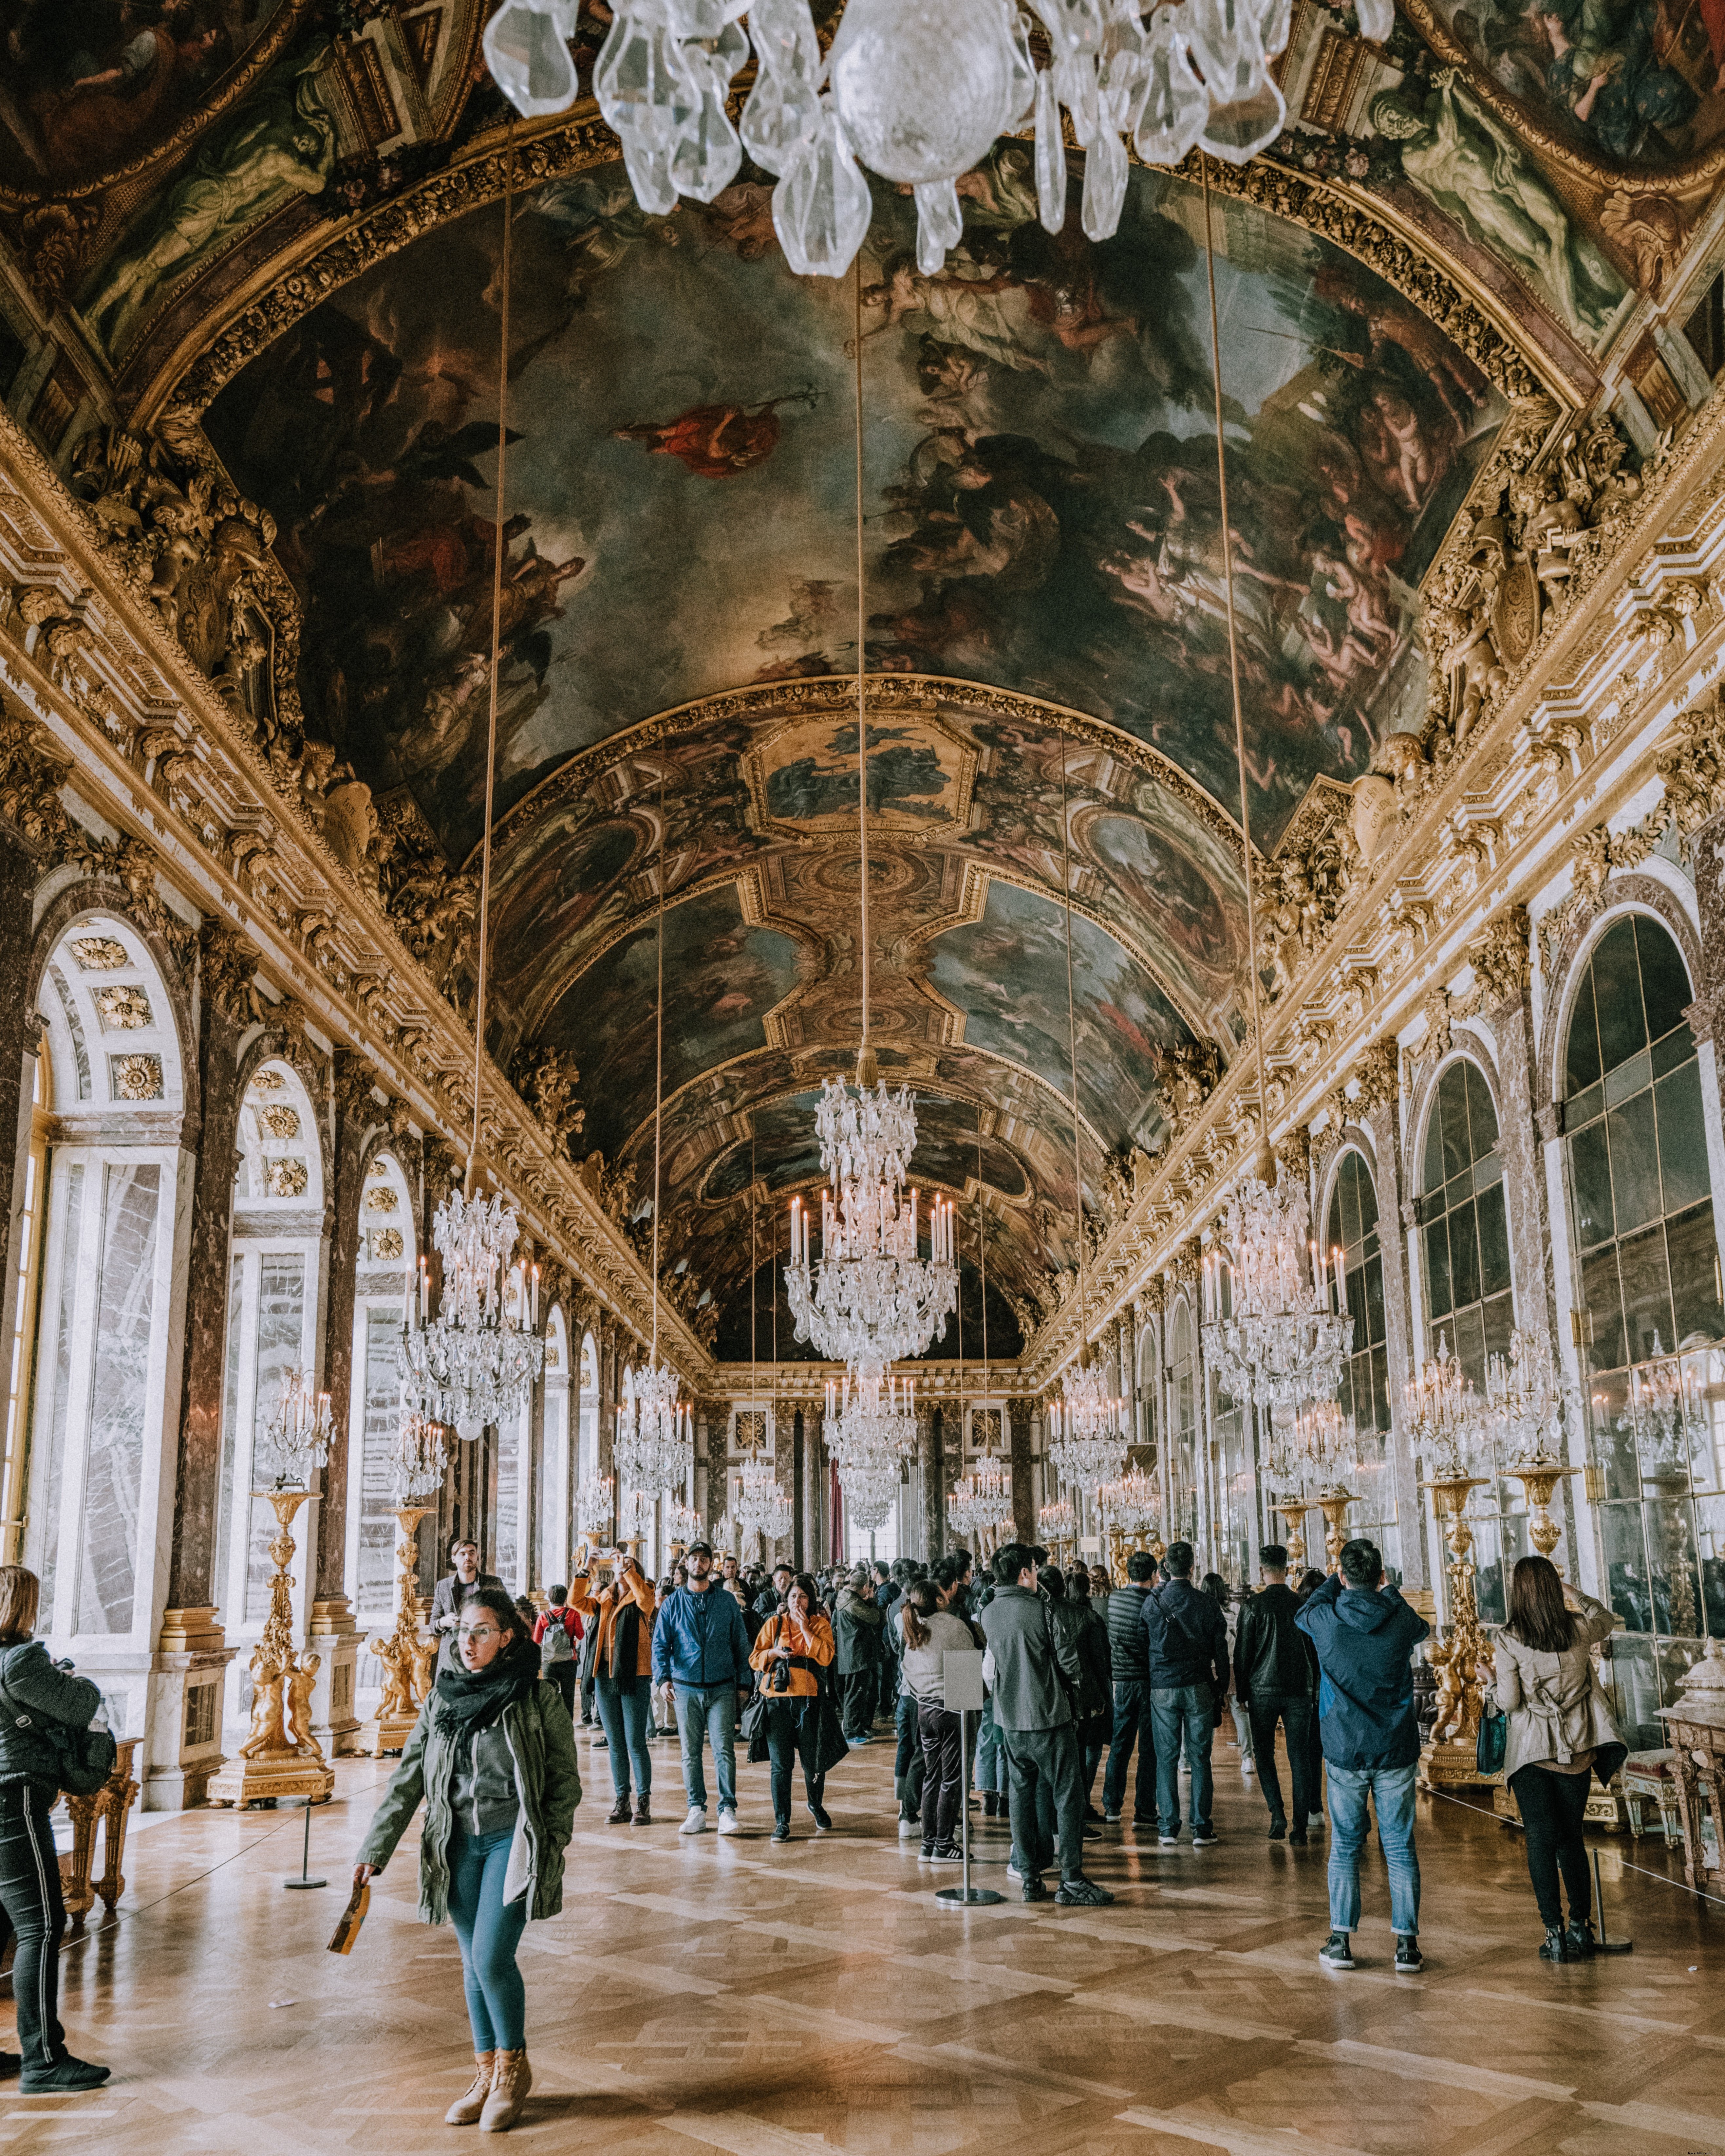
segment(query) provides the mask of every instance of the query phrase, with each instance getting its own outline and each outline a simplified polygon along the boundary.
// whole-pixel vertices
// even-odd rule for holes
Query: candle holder
[[[383,1697],[379,1705],[374,1757],[400,1752],[411,1733],[431,1687],[437,1649],[436,1640],[421,1635],[418,1593],[418,1527],[435,1507],[408,1504],[395,1510],[399,1537],[396,1549],[398,1607],[394,1628],[388,1635],[374,1638],[368,1645],[385,1671]]]
[[[1528,1538],[1538,1553],[1555,1563],[1560,1573],[1564,1568],[1553,1556],[1563,1531],[1549,1510],[1552,1497],[1559,1482],[1581,1471],[1553,1460],[1534,1459],[1510,1460],[1503,1471],[1522,1483],[1528,1510]]]
[[[271,1505],[278,1526],[268,1549],[275,1568],[270,1584],[270,1610],[249,1666],[254,1688],[249,1732],[236,1757],[226,1762],[208,1785],[207,1803],[239,1809],[249,1804],[293,1795],[321,1803],[333,1793],[334,1777],[311,1727],[311,1696],[322,1661],[318,1654],[300,1654],[294,1646],[290,1564],[295,1548],[291,1525],[311,1493],[307,1488],[277,1488],[252,1493]]]
[[[1342,1485],[1330,1485],[1319,1488],[1315,1497],[1326,1521],[1326,1539],[1327,1569],[1332,1573],[1338,1570],[1340,1552],[1347,1538],[1346,1524],[1348,1508],[1358,1499]]]
[[[1439,1702],[1430,1744],[1423,1754],[1420,1779],[1428,1787],[1481,1782],[1476,1758],[1477,1733],[1483,1712],[1486,1686],[1495,1673],[1491,1645],[1479,1621],[1471,1553],[1473,1539],[1465,1510],[1472,1490],[1486,1485],[1488,1478],[1462,1474],[1433,1481],[1429,1484],[1450,1553],[1448,1566],[1450,1620],[1445,1638],[1431,1643],[1428,1659],[1438,1675]]]

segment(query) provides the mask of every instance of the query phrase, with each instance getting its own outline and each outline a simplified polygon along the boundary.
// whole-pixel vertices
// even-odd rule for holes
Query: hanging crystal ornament
[[[1450,1353],[1446,1334],[1440,1334],[1439,1355],[1424,1364],[1419,1376],[1409,1382],[1404,1390],[1406,1424],[1410,1446],[1424,1459],[1425,1481],[1459,1483],[1471,1477],[1491,1446],[1481,1404],[1470,1381],[1465,1378],[1459,1362]]]
[[[309,1487],[311,1471],[327,1462],[333,1430],[328,1393],[314,1393],[304,1371],[295,1366],[283,1373],[280,1393],[262,1430],[259,1464],[272,1470],[275,1488]]]
[[[651,1498],[675,1494],[685,1487],[693,1465],[692,1407],[679,1399],[680,1382],[674,1370],[659,1364],[635,1373],[628,1383],[624,1411],[613,1450],[616,1466],[626,1488]]]
[[[915,1383],[911,1378],[876,1374],[854,1379],[848,1372],[844,1379],[826,1381],[824,1430],[829,1454],[842,1473],[848,1468],[898,1467],[911,1457],[916,1441]]]
[[[544,1363],[544,1343],[537,1336],[538,1267],[509,1264],[516,1243],[517,1216],[501,1195],[483,1200],[452,1191],[434,1215],[433,1242],[443,1261],[438,1317],[430,1317],[429,1272],[421,1260],[418,1296],[411,1304],[399,1350],[404,1398],[410,1407],[470,1439],[521,1409]]]
[[[637,203],[651,215],[669,215],[681,193],[710,203],[736,174],[742,148],[779,180],[773,198],[773,224],[796,274],[840,276],[850,267],[868,233],[872,205],[862,166],[916,192],[920,269],[932,276],[963,234],[954,183],[1034,111],[1039,213],[1050,233],[1063,228],[1067,193],[1062,107],[1086,159],[1081,215],[1086,234],[1099,241],[1117,230],[1127,187],[1127,136],[1147,161],[1172,167],[1199,141],[1219,157],[1241,165],[1275,139],[1286,111],[1268,66],[1286,44],[1290,0],[1168,0],[1145,14],[1137,0],[1025,0],[1048,36],[1052,64],[1038,73],[1029,49],[1026,13],[1011,0],[847,0],[828,58],[822,57],[809,0],[753,0],[746,37],[738,23],[747,0],[619,0],[593,78],[600,110],[619,138]],[[485,49],[500,89],[523,115],[563,110],[574,100],[573,0],[506,0],[485,31]],[[725,107],[728,90],[753,41],[757,72],[737,136]],[[1389,0],[1359,0],[1362,35],[1381,39],[1394,23]]]
[[[1274,1186],[1251,1177],[1241,1181],[1230,1200],[1225,1233],[1232,1255],[1230,1315],[1221,1317],[1219,1271],[1214,1255],[1205,1259],[1204,1291],[1209,1317],[1203,1328],[1205,1354],[1225,1389],[1238,1403],[1288,1409],[1335,1393],[1353,1338],[1353,1320],[1346,1314],[1346,1276],[1339,1250],[1327,1268],[1307,1237],[1308,1212],[1304,1184],[1296,1177],[1285,1177]]]
[[[820,1258],[813,1257],[810,1217],[799,1196],[791,1208],[791,1260],[785,1275],[798,1342],[812,1342],[823,1358],[844,1363],[865,1379],[880,1377],[893,1362],[917,1356],[944,1332],[957,1297],[952,1203],[937,1199],[929,1206],[929,1258],[920,1258],[920,1194],[906,1188],[907,1163],[916,1142],[916,1122],[908,1090],[891,1092],[884,1081],[868,1084],[861,1059],[855,1091],[840,1080],[824,1081],[816,1117],[823,1168],[834,1186],[822,1194]]]
[[[1091,1493],[1122,1472],[1127,1443],[1119,1423],[1124,1402],[1108,1392],[1100,1364],[1074,1365],[1063,1373],[1061,1397],[1050,1404],[1048,1457],[1062,1482]]]
[[[401,1415],[392,1455],[392,1485],[398,1506],[407,1506],[442,1486],[449,1459],[443,1424],[406,1409]]]

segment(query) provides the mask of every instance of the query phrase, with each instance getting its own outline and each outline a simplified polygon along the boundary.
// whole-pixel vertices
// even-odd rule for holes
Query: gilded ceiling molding
[[[221,992],[256,1015],[324,1055],[327,1043],[354,1050],[447,1151],[465,1152],[472,1107],[471,1033],[409,950],[377,896],[343,863],[301,808],[279,791],[268,756],[169,629],[100,521],[75,501],[11,418],[0,413],[0,670],[18,724],[0,747],[0,813],[65,862],[117,876],[146,911],[166,884],[194,917],[169,922],[192,955],[202,919],[240,932],[245,945],[216,947]],[[644,1323],[652,1282],[583,1183],[493,1065],[486,1086],[480,1166],[510,1188],[530,1233],[588,1275],[629,1322]],[[680,1320],[670,1320],[667,1353],[688,1373],[700,1373],[709,1358]],[[69,797],[120,837],[99,839],[72,813]],[[263,998],[259,976],[279,993]]]

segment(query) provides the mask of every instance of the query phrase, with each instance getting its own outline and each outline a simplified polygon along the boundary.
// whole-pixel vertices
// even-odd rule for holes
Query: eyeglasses
[[[484,1625],[470,1628],[458,1626],[457,1636],[459,1640],[477,1642],[501,1637],[501,1631],[494,1625]]]

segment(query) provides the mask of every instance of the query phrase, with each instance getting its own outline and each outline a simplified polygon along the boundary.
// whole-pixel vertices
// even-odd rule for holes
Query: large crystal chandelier
[[[1332,1397],[1307,1402],[1292,1412],[1275,1410],[1267,1463],[1272,1485],[1288,1492],[1333,1486],[1355,1462],[1358,1449],[1353,1424],[1343,1414],[1338,1400]]]
[[[1101,1486],[1097,1492],[1099,1507],[1110,1530],[1123,1537],[1141,1537],[1155,1528],[1160,1518],[1160,1493],[1154,1479],[1135,1469]]]
[[[828,1451],[843,1476],[847,1470],[890,1466],[896,1471],[911,1455],[916,1439],[915,1383],[911,1378],[877,1373],[857,1378],[847,1373],[843,1379],[826,1381],[824,1430]]]
[[[419,1413],[470,1438],[521,1409],[544,1363],[544,1342],[536,1336],[538,1268],[509,1262],[516,1241],[516,1214],[501,1195],[485,1200],[453,1189],[434,1215],[433,1240],[444,1264],[438,1316],[430,1317],[429,1273],[422,1259],[418,1300],[411,1301],[400,1354],[404,1399]]]
[[[1566,1395],[1553,1357],[1549,1337],[1544,1331],[1526,1332],[1518,1329],[1512,1332],[1508,1358],[1496,1354],[1489,1358],[1481,1420],[1497,1459],[1539,1466],[1563,1461]]]
[[[944,1332],[958,1293],[952,1203],[936,1198],[929,1208],[930,1257],[920,1259],[920,1201],[916,1189],[906,1190],[907,1165],[916,1142],[916,1118],[907,1089],[891,1093],[885,1081],[866,1082],[861,1061],[855,1091],[840,1079],[824,1081],[816,1116],[822,1165],[834,1187],[822,1194],[820,1257],[812,1256],[810,1216],[799,1197],[793,1200],[787,1288],[798,1342],[811,1341],[823,1358],[844,1363],[865,1378],[877,1376],[896,1360],[915,1357]]]
[[[1221,1316],[1219,1270],[1213,1256],[1205,1260],[1204,1294],[1209,1318],[1203,1328],[1206,1356],[1224,1387],[1238,1403],[1288,1410],[1335,1393],[1353,1337],[1353,1322],[1346,1313],[1346,1278],[1339,1250],[1327,1267],[1307,1238],[1308,1211],[1303,1182],[1290,1175],[1272,1184],[1253,1176],[1245,1178],[1231,1197],[1226,1233],[1233,1253],[1231,1314]]]
[[[668,215],[681,194],[710,203],[735,178],[744,151],[778,178],[772,216],[789,264],[797,275],[842,275],[868,234],[872,205],[862,166],[915,192],[920,268],[933,275],[963,234],[957,183],[1002,136],[1034,120],[1039,213],[1050,234],[1062,229],[1067,202],[1062,107],[1086,159],[1081,213],[1085,233],[1099,240],[1117,230],[1127,185],[1127,137],[1146,164],[1177,166],[1195,146],[1242,165],[1281,131],[1286,109],[1270,67],[1286,46],[1292,13],[1287,0],[1188,0],[1147,8],[1132,0],[848,0],[829,52],[823,56],[809,0],[619,0],[592,84],[603,116],[619,137],[636,201],[649,214]],[[485,50],[498,86],[525,116],[563,111],[578,89],[567,41],[574,29],[577,0],[506,0],[485,31]],[[1381,41],[1393,27],[1391,0],[1356,0],[1361,35]],[[731,83],[750,56],[752,40],[757,74],[737,130],[726,111]],[[1039,72],[1029,43],[1033,23],[1046,43],[1050,64]]]
[[[1125,1461],[1127,1442],[1119,1423],[1124,1403],[1108,1391],[1100,1363],[1074,1364],[1063,1374],[1061,1397],[1050,1404],[1048,1455],[1061,1481],[1081,1490],[1093,1491],[1120,1474]]]
[[[757,1457],[746,1463],[738,1473],[737,1486],[732,1508],[741,1532],[757,1532],[770,1544],[790,1534],[794,1522],[790,1500],[779,1486],[772,1460]]]
[[[407,1506],[440,1486],[445,1473],[448,1456],[443,1424],[405,1408],[400,1417],[392,1460],[392,1481],[398,1505]]]
[[[277,1402],[264,1424],[258,1449],[260,1466],[268,1464],[273,1471],[275,1488],[309,1487],[311,1471],[327,1462],[332,1435],[332,1421],[328,1393],[315,1393],[304,1371],[295,1366],[284,1372]]]
[[[991,1457],[983,1459],[971,1473],[960,1478],[947,1497],[948,1522],[955,1532],[984,1546],[995,1536],[1009,1531],[1014,1524],[1010,1478],[1003,1463]]]
[[[1442,1334],[1438,1357],[1425,1363],[1418,1377],[1409,1381],[1405,1389],[1406,1424],[1410,1446],[1424,1458],[1427,1483],[1460,1482],[1470,1478],[1489,1445],[1489,1432],[1471,1382],[1464,1377],[1460,1363],[1450,1353],[1446,1334]]]
[[[1630,1368],[1628,1425],[1640,1461],[1657,1475],[1689,1472],[1692,1438],[1703,1414],[1701,1380],[1694,1365],[1663,1350],[1656,1330],[1653,1336],[1651,1358]]]
[[[896,1466],[878,1463],[868,1466],[855,1466],[839,1471],[845,1509],[853,1525],[870,1531],[884,1524],[896,1502],[902,1479],[901,1470]]]
[[[679,1399],[680,1380],[668,1366],[655,1365],[633,1375],[614,1451],[617,1469],[627,1487],[650,1499],[683,1490],[693,1463],[692,1407]]]

